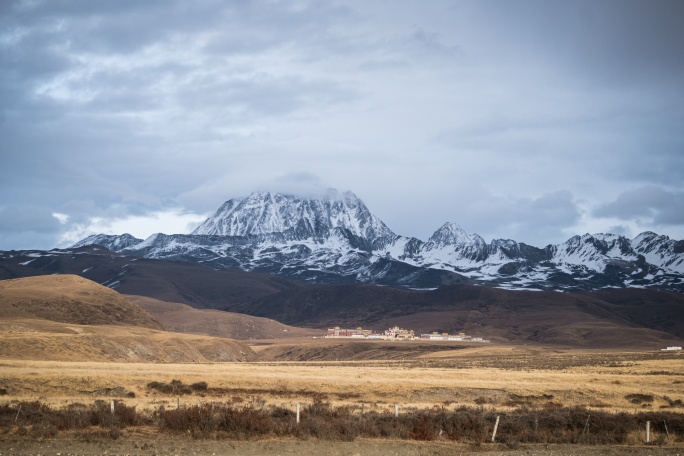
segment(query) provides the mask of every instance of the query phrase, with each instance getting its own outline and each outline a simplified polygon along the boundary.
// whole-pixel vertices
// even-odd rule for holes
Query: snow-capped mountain
[[[124,235],[112,235],[98,234],[89,236],[75,244],[74,244],[73,248],[77,248],[89,245],[100,245],[112,251],[119,251],[136,246],[144,240],[136,238],[126,232]]]
[[[193,231],[192,235],[248,236],[278,233],[289,233],[292,239],[325,238],[336,228],[346,229],[352,234],[372,242],[382,242],[393,239],[395,235],[386,225],[371,213],[362,201],[351,192],[345,192],[341,194],[334,190],[329,190],[324,197],[318,199],[304,198],[280,193],[256,192],[245,198],[232,199],[223,204],[217,212]]]
[[[423,288],[468,281],[515,289],[589,290],[609,287],[653,287],[684,290],[684,241],[677,241],[647,231],[633,239],[611,234],[575,236],[563,243],[539,248],[511,240],[497,239],[488,244],[478,234],[470,234],[454,223],[446,223],[425,242],[395,234],[351,192],[339,193],[332,191],[319,198],[307,198],[278,193],[256,192],[245,198],[228,200],[190,235],[155,234],[142,241],[127,234],[120,236],[94,235],[79,242],[74,247],[99,244],[113,251],[137,256],[206,263],[216,268],[236,267],[249,271],[269,272],[316,282],[358,282]]]

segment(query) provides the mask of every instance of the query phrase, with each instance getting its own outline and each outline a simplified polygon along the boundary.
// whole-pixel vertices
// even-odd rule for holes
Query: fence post
[[[668,440],[670,436],[669,433],[666,423],[666,422],[664,419],[663,421],[666,432]]]
[[[111,402],[111,414],[114,414],[115,412],[115,403],[113,399]]]
[[[399,408],[398,404],[396,404],[394,405],[395,417],[398,418],[399,414]]]
[[[589,424],[590,416],[591,415],[588,415],[587,420],[584,427],[582,434],[584,435],[588,433]]]
[[[177,409],[180,409],[180,399],[178,396],[177,401]]]
[[[299,401],[296,405],[296,423],[299,424],[300,422],[300,405]]]
[[[650,421],[647,421],[646,424],[646,443],[650,443]]]
[[[499,423],[500,419],[500,416],[497,415],[495,424],[491,439],[492,444],[494,441],[495,443],[495,439]]]

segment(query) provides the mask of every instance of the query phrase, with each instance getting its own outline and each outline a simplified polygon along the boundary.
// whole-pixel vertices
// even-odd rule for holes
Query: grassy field
[[[476,406],[504,410],[518,407],[579,406],[613,412],[633,412],[641,410],[664,410],[684,412],[684,357],[681,353],[656,351],[630,352],[562,350],[520,346],[489,346],[427,353],[416,358],[400,360],[327,361],[184,364],[64,362],[13,360],[0,360],[0,401],[39,400],[56,406],[99,399],[119,399],[143,409],[160,405],[195,404],[216,401],[237,403],[262,402],[293,408],[297,402],[310,403],[316,398],[338,405],[362,405],[374,410],[393,409],[396,403],[403,409],[410,408]],[[163,390],[147,387],[152,381],[170,385],[174,379],[185,385],[206,382],[206,389],[183,392],[180,388]]]
[[[122,454],[212,454],[280,454],[287,452],[309,455],[326,453],[379,455],[390,454],[445,455],[454,453],[587,455],[600,454],[677,454],[684,444],[684,357],[681,353],[656,351],[593,351],[521,346],[441,346],[439,350],[422,352],[418,344],[417,356],[405,359],[325,361],[272,361],[229,363],[136,363],[0,360],[0,454],[34,454],[55,451],[73,454],[112,454],[114,446]],[[291,352],[293,345],[314,351],[329,348],[339,350],[338,341],[263,341],[253,346],[257,354]],[[502,415],[496,446],[489,441],[497,415]],[[644,421],[652,421],[651,445],[645,446]],[[379,343],[377,350],[387,350],[389,359],[397,354],[396,346]],[[295,423],[295,410],[299,402],[303,417],[302,425]],[[110,402],[115,401],[116,415],[110,412]],[[397,344],[407,351],[411,345]],[[400,416],[394,417],[395,403]]]

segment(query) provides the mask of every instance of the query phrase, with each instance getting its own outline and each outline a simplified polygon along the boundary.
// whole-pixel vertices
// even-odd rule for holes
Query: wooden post
[[[538,420],[539,419],[535,418],[534,427],[534,434],[536,435],[538,432]]]
[[[492,444],[494,441],[495,443],[495,439],[499,423],[500,419],[500,416],[497,416],[494,428],[491,439]]]
[[[398,404],[395,404],[394,407],[395,413],[395,417],[398,418],[399,414],[399,409]]]
[[[583,430],[583,435],[587,434],[588,432],[590,416],[589,414]]]
[[[296,405],[296,423],[299,424],[300,422],[300,405],[299,401]]]
[[[646,443],[650,443],[650,421],[647,421],[646,424]]]
[[[19,408],[15,417],[15,418],[14,422],[16,423],[22,407],[21,403],[19,407]]]
[[[111,402],[111,414],[114,414],[115,412],[115,404],[113,399]]]
[[[180,399],[178,396],[177,401],[177,409],[180,409]]]
[[[664,425],[668,439],[669,439],[670,436],[669,433],[666,423],[666,422],[667,421],[663,420]]]

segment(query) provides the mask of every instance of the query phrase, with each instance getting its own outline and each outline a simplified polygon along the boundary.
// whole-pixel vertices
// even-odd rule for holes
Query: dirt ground
[[[468,455],[493,456],[620,456],[624,455],[645,456],[684,456],[684,447],[609,446],[553,445],[522,445],[514,449],[501,444],[488,444],[477,446],[449,443],[390,441],[368,440],[360,439],[353,442],[335,442],[311,440],[305,441],[291,440],[285,441],[273,440],[251,441],[196,441],[188,439],[160,438],[131,438],[114,441],[87,442],[60,440],[32,441],[26,440],[0,442],[0,456],[11,455],[56,455],[60,456],[93,455],[197,455],[284,456],[288,455],[315,456],[321,455],[334,456],[448,456]]]

